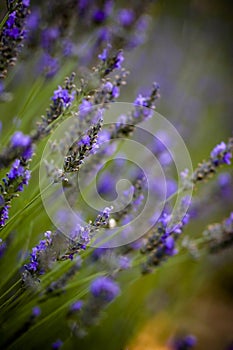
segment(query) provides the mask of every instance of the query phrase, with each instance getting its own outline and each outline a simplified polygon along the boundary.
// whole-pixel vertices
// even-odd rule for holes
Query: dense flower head
[[[227,150],[227,146],[225,142],[222,142],[216,146],[212,151],[211,153],[211,157],[216,165],[220,163],[220,164],[222,163],[229,164],[227,165],[231,164],[231,160],[232,156],[231,152]]]
[[[66,107],[70,106],[73,100],[74,100],[74,96],[75,92],[73,92],[70,94],[68,90],[63,88],[60,86],[58,86],[58,89],[54,91],[54,94],[51,99],[56,102],[61,101],[62,105],[65,107]]]
[[[112,280],[111,278],[107,277],[97,277],[92,283],[90,287],[90,290],[92,294],[95,298],[98,298],[106,302],[110,302],[116,298],[119,294],[120,293],[120,289],[117,283]]]
[[[22,191],[23,189],[23,185],[28,185],[28,184],[30,177],[31,174],[29,170],[25,169],[23,165],[21,163],[19,159],[16,159],[12,165],[12,166],[8,174],[8,177],[10,181],[19,180],[20,178],[21,182],[19,184],[18,191]]]
[[[9,218],[9,206],[7,205],[3,207],[0,210],[0,227],[4,226],[6,222]]]
[[[50,231],[46,231],[44,234],[45,239],[42,239],[37,246],[32,248],[32,251],[30,255],[30,261],[28,264],[24,265],[25,270],[26,270],[32,273],[38,272],[43,275],[44,271],[42,270],[39,271],[40,254],[47,249],[47,247],[51,245],[52,243],[52,232]]]

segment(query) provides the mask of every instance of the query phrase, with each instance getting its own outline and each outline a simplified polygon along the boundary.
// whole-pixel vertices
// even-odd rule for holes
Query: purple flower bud
[[[134,11],[131,9],[123,9],[119,11],[118,16],[119,23],[124,26],[130,26],[132,23],[135,17]]]
[[[97,298],[101,299],[106,302],[110,302],[116,298],[119,295],[120,291],[118,284],[108,277],[97,277],[92,283],[90,287],[90,290],[92,294],[95,298]]]
[[[52,98],[50,98],[54,101],[58,101],[57,100],[61,101],[64,107],[67,107],[71,105],[71,103],[74,99],[74,94],[70,94],[67,89],[62,89],[62,87],[60,86],[58,86],[58,89],[54,91],[54,94]]]
[[[11,143],[13,147],[21,147],[25,148],[31,145],[31,140],[30,136],[26,135],[25,135],[20,131],[16,131],[18,132],[15,132],[11,139]]]
[[[114,68],[120,69],[121,68],[121,64],[124,60],[123,52],[121,51],[120,51],[117,53],[116,60]]]
[[[75,312],[80,311],[83,305],[83,301],[81,300],[80,300],[76,301],[76,302],[72,304],[70,308],[71,312]]]
[[[120,256],[118,260],[119,268],[122,270],[126,270],[130,268],[131,266],[131,260],[126,256]]]
[[[61,348],[63,344],[63,342],[59,339],[57,340],[53,343],[52,344],[52,348],[53,350],[57,350]]]
[[[81,140],[78,141],[78,144],[80,147],[85,146],[89,146],[90,144],[90,137],[88,135],[84,135]]]
[[[34,307],[33,307],[32,311],[32,315],[33,317],[37,317],[41,314],[41,310],[40,307],[36,306]]]

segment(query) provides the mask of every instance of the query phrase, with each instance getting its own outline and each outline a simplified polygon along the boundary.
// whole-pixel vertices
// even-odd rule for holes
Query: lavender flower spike
[[[18,0],[20,1],[11,2],[9,7],[10,13],[7,20],[4,25],[0,34],[0,79],[5,78],[8,72],[9,65],[10,66],[16,65],[15,64],[21,48],[22,47],[22,43],[25,37],[26,30],[25,29],[26,20],[30,12],[29,10],[30,0]]]

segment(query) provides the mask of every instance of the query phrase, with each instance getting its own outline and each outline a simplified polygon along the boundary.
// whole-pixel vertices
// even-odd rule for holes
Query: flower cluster
[[[47,231],[44,235],[45,239],[41,240],[37,246],[32,249],[32,253],[30,255],[30,263],[24,265],[25,269],[31,273],[39,272],[39,274],[43,274],[45,272],[43,269],[39,269],[42,258],[45,253],[51,245],[52,243],[52,233],[51,231]]]
[[[215,253],[224,249],[232,245],[233,243],[233,212],[232,212],[229,217],[223,220],[222,223],[218,223],[210,225],[208,227],[203,233],[205,241],[209,250],[211,253]]]
[[[231,137],[226,145],[226,143],[222,142],[212,150],[210,155],[210,159],[206,162],[205,161],[198,165],[197,169],[194,172],[192,176],[192,183],[196,183],[205,179],[209,177],[214,173],[215,173],[217,168],[222,165],[225,164],[231,164],[232,153],[233,149],[233,140]]]
[[[152,271],[152,268],[157,266],[168,257],[177,254],[177,250],[175,244],[175,242],[179,237],[183,231],[184,226],[188,223],[189,219],[189,215],[187,214],[182,218],[180,222],[174,225],[173,223],[174,217],[165,213],[163,213],[156,226],[150,233],[143,246],[141,249],[141,253],[146,255],[146,261],[142,267],[142,273],[148,273]]]
[[[120,116],[119,119],[113,129],[111,136],[112,139],[123,137],[127,137],[131,135],[135,129],[135,125],[145,120],[151,116],[155,107],[155,101],[160,97],[159,92],[159,85],[156,83],[154,83],[150,95],[146,96],[139,94],[134,103],[134,110],[129,114]]]
[[[28,185],[31,173],[27,168],[23,160],[16,159],[12,165],[11,169],[7,175],[7,177],[2,180],[2,184],[0,184],[0,227],[4,226],[9,217],[8,212],[10,205],[11,201],[17,194],[17,192],[23,192],[24,185]]]
[[[17,58],[22,47],[22,43],[25,37],[26,32],[25,23],[26,25],[26,20],[30,12],[29,10],[30,0],[19,0],[13,3],[10,3],[10,12],[8,17],[1,31],[0,36],[0,79],[5,78],[7,74],[9,66],[15,65]]]

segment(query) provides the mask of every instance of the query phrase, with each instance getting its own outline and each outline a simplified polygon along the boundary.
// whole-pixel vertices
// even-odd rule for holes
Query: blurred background
[[[233,74],[232,56],[233,52],[232,40],[233,28],[233,2],[225,0],[221,2],[213,0],[171,1],[164,0],[156,2],[148,40],[144,47],[137,48],[137,55],[131,52],[127,61],[130,66],[129,86],[129,100],[137,90],[139,81],[142,92],[155,79],[161,86],[161,98],[157,105],[157,111],[174,123],[185,141],[191,155],[194,169],[200,161],[207,158],[214,145],[232,136],[233,126],[232,108]],[[150,315],[149,320],[139,331],[127,349],[131,350],[148,349],[167,349],[166,339],[175,335],[193,334],[198,338],[197,349],[227,349],[233,340],[233,293],[232,250],[228,250],[213,258],[207,257],[199,261],[185,259],[177,264],[175,258],[156,271],[154,276],[149,276],[138,285],[138,294],[145,288],[146,283],[150,283],[151,288],[156,287],[147,297],[147,303],[141,307],[141,311],[147,308]],[[186,232],[190,236],[195,237],[210,223],[221,221],[233,208],[233,194],[232,165],[227,176],[229,197],[213,188],[215,181],[219,184],[224,177],[224,169],[205,186],[201,185],[194,194],[194,200],[198,196],[205,202],[194,223],[190,222]],[[212,195],[208,193],[213,190]]]

